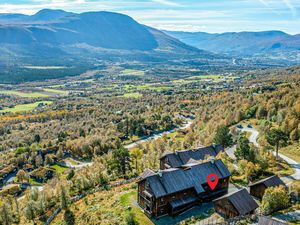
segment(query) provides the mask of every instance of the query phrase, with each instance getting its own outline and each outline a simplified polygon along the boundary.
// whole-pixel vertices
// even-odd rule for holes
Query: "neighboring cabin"
[[[270,187],[276,187],[281,185],[285,187],[287,190],[287,187],[281,179],[276,175],[269,177],[259,181],[251,184],[249,185],[250,189],[250,193],[251,195],[260,199],[262,199],[262,198],[264,194],[266,189]]]
[[[191,163],[183,165],[179,168],[172,168],[160,171],[156,173],[150,170],[145,171],[138,182],[138,203],[149,217],[158,217],[167,214],[172,215],[176,215],[188,209],[197,204],[214,199],[228,193],[229,179],[231,175],[227,168],[221,160],[212,161],[203,163]],[[207,176],[212,173],[216,173],[219,178],[218,186],[212,192],[207,183]]]
[[[214,205],[215,211],[226,218],[231,218],[253,214],[258,207],[259,207],[257,203],[255,201],[250,195],[246,189],[243,189],[238,191],[224,196],[217,199],[213,201]]]
[[[287,223],[276,220],[274,218],[270,218],[263,216],[259,216],[259,218],[258,225],[288,225]]]
[[[172,152],[168,152],[164,153],[160,159],[160,169],[162,170],[172,168],[176,168],[186,164],[192,159],[197,161],[198,160],[204,160],[207,156],[211,156],[215,157],[216,156],[222,151],[224,151],[224,148],[220,145],[210,145],[212,146],[203,147],[195,149],[180,151]]]

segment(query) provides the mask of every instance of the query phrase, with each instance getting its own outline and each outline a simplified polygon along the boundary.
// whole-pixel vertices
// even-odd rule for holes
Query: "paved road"
[[[296,162],[296,161],[284,155],[279,153],[279,156],[291,166],[294,170],[294,174],[284,177],[281,178],[284,182],[288,184],[289,183],[292,181],[296,180],[300,180],[300,163]],[[250,132],[251,134],[249,138],[249,141],[255,145],[256,147],[260,147],[260,146],[257,141],[259,133],[255,128],[252,128],[244,127],[240,129],[238,127],[238,129],[243,132]],[[227,154],[232,158],[235,159],[234,152],[236,149],[236,145],[234,145],[226,150]],[[276,153],[277,152],[273,151],[273,154],[276,155]]]
[[[257,147],[259,147],[259,145],[257,141],[257,140],[259,133],[256,129],[252,128],[244,127],[242,128],[237,128],[239,131],[244,132],[250,132],[251,134],[249,138],[249,141],[255,145]],[[236,160],[236,158],[234,154],[235,151],[237,146],[235,145],[231,146],[233,147],[228,148],[225,150],[229,157],[235,160]]]
[[[155,140],[162,137],[164,135],[165,135],[176,132],[177,130],[181,130],[189,128],[192,125],[193,121],[193,120],[186,118],[186,123],[182,126],[178,128],[173,129],[168,131],[160,132],[162,133],[152,135],[140,140],[129,144],[124,146],[125,148],[130,149],[138,146],[139,145],[151,140]]]

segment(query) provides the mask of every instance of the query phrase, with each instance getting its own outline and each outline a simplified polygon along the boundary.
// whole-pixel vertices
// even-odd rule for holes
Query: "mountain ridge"
[[[237,32],[216,33],[196,32],[164,31],[165,33],[174,37],[185,43],[207,51],[219,54],[226,54],[234,56],[245,56],[268,55],[281,55],[286,57],[290,54],[294,55],[297,61],[297,55],[300,54],[300,34],[292,35],[286,33],[282,31],[272,30],[270,31],[253,32],[249,31]]]

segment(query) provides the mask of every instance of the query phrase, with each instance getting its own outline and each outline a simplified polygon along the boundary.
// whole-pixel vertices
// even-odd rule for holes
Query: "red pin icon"
[[[214,190],[218,183],[219,179],[217,175],[215,174],[209,174],[207,177],[207,182],[208,184],[212,191],[213,190]]]

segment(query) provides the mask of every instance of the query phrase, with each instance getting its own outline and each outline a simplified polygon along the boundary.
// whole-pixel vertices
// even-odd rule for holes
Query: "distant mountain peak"
[[[74,13],[67,12],[63,10],[59,9],[42,9],[35,14],[31,16],[30,15],[30,20],[35,21],[45,21],[61,19],[61,18],[69,16],[74,15]]]

